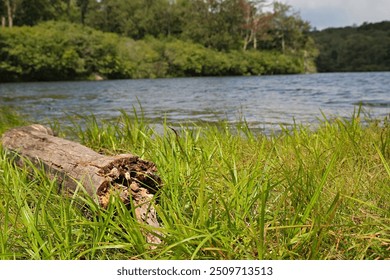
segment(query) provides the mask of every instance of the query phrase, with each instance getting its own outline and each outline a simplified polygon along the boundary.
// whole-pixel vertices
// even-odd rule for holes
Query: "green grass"
[[[298,125],[268,137],[250,131],[244,123],[230,129],[225,124],[184,127],[174,130],[166,123],[162,132],[157,132],[140,115],[123,113],[118,120],[103,123],[93,117],[86,118],[86,127],[82,128],[76,125],[70,128],[57,127],[61,136],[74,139],[98,151],[108,154],[131,152],[156,163],[164,185],[159,194],[159,203],[156,207],[162,225],[163,243],[154,248],[145,243],[142,231],[153,230],[137,222],[123,204],[114,197],[108,209],[101,209],[80,190],[70,198],[58,195],[55,181],[49,179],[37,168],[32,168],[32,176],[25,170],[16,167],[0,147],[0,259],[390,259],[390,120],[362,122],[360,111],[349,119],[323,120],[316,130]],[[10,112],[1,111],[0,133],[22,123]]]

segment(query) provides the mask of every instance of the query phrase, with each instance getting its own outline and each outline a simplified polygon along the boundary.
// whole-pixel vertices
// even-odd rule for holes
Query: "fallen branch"
[[[157,169],[154,163],[140,159],[139,157],[131,154],[122,154],[114,156],[108,156],[102,155],[78,143],[54,136],[50,128],[37,124],[13,129],[4,133],[1,140],[4,149],[18,154],[18,163],[23,164],[22,158],[27,158],[36,166],[45,168],[45,172],[52,178],[56,178],[59,183],[60,191],[64,193],[74,192],[80,182],[88,194],[98,202],[100,206],[106,208],[110,200],[110,195],[114,192],[118,193],[121,200],[127,205],[132,201],[135,207],[136,219],[153,227],[159,227],[156,212],[151,202],[161,183],[161,179],[156,175]],[[161,240],[149,232],[146,236],[148,243],[159,244]]]

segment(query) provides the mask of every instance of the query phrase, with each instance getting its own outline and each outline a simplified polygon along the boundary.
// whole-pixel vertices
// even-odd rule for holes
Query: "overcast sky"
[[[280,0],[280,2],[286,3],[292,6],[295,10],[299,11],[302,18],[310,22],[312,27],[316,27],[318,29],[323,29],[329,27],[337,27],[350,26],[354,24],[360,25],[364,22],[378,22],[386,20],[390,21],[390,0]]]

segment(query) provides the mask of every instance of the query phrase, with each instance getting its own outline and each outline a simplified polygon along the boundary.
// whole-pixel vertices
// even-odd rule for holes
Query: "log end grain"
[[[155,195],[162,184],[161,180],[157,173],[157,169],[154,163],[142,159],[131,154],[122,154],[117,156],[103,158],[91,163],[99,168],[98,175],[104,179],[97,189],[97,194],[99,198],[100,205],[106,207],[108,203],[110,194],[112,191],[119,192],[121,199],[125,204],[129,203],[129,199],[137,200],[138,192],[143,188],[147,194]]]

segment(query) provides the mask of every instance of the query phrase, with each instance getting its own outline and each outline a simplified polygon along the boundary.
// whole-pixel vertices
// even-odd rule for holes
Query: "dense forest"
[[[360,26],[347,27],[341,28],[331,28],[316,32],[312,32],[311,35],[314,39],[319,49],[319,55],[316,62],[317,68],[319,72],[373,71],[390,71],[390,20],[378,23],[365,23]]]
[[[129,78],[216,75],[251,75],[314,72],[314,60],[317,54],[313,40],[309,37],[310,25],[306,22],[289,6],[278,2],[270,4],[263,0],[1,0],[0,13],[2,25],[0,32],[0,81],[81,79],[98,77],[109,78]]]
[[[313,31],[309,23],[303,20],[291,6],[278,2],[263,0],[0,0],[0,82],[15,81],[139,78],[194,76],[251,75],[347,71],[390,71],[390,22],[367,24],[357,27],[332,28],[321,31]]]

